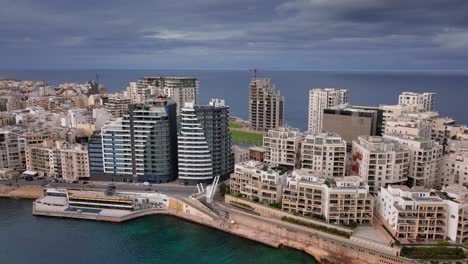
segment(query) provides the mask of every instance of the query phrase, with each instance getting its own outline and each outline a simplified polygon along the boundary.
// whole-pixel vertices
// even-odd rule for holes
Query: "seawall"
[[[14,187],[0,186],[0,197],[9,198],[16,198],[35,199],[39,198],[44,195],[43,194],[43,188],[39,186],[37,187]]]

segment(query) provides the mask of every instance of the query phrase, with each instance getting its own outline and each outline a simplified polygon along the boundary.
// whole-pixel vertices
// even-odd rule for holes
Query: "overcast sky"
[[[293,0],[289,1],[267,0],[132,0],[0,0],[0,68],[6,69],[13,68],[132,68],[136,69],[153,68],[186,69],[244,69],[250,67],[266,69],[365,70],[394,70],[403,69],[426,70],[440,69],[447,70],[468,70],[468,0]]]

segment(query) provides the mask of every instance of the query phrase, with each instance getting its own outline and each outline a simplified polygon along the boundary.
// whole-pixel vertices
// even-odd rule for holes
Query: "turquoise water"
[[[86,208],[82,208],[70,207],[66,209],[65,210],[65,211],[69,211],[74,212],[78,211],[78,210],[84,213],[92,213],[97,214],[101,212],[101,210],[100,209]]]
[[[173,217],[167,216],[151,216],[124,223],[117,224],[79,220],[39,217],[31,216],[31,200],[0,199],[0,263],[35,264],[46,263],[50,264],[61,263],[73,264],[77,263],[159,263],[257,263],[316,263],[312,257],[300,251],[289,249],[276,249]]]

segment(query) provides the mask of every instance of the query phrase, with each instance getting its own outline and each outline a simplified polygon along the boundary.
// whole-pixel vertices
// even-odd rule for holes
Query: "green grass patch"
[[[261,146],[263,145],[263,135],[259,134],[249,133],[248,132],[234,131],[231,130],[232,138],[232,142],[237,143],[250,145]]]
[[[442,246],[430,247],[408,247],[404,246],[401,251],[401,256],[414,259],[433,260],[458,260],[465,259],[465,255],[464,251],[460,248],[454,248]]]
[[[293,218],[285,216],[284,216],[280,219],[283,221],[307,227],[313,229],[339,236],[340,236],[348,238],[352,235],[350,233],[337,229],[317,224],[307,222],[303,221]]]
[[[233,123],[229,123],[229,128],[243,128],[243,126],[239,124]]]

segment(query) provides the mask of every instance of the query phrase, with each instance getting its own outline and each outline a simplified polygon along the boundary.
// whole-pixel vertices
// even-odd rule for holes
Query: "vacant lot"
[[[229,123],[229,128],[243,128],[243,126],[239,124],[233,123]]]
[[[251,145],[262,146],[263,142],[263,135],[246,132],[237,131],[231,130],[232,136],[232,142]]]

